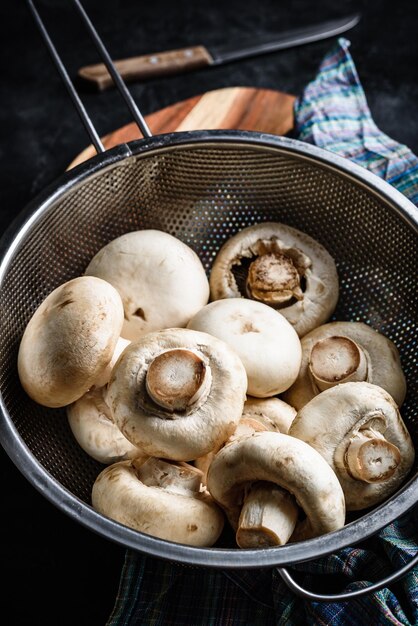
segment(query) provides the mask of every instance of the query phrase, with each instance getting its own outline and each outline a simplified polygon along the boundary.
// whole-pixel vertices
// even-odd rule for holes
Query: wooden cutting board
[[[192,130],[231,129],[248,130],[283,135],[289,132],[293,127],[293,108],[296,96],[274,90],[245,87],[228,87],[204,93],[174,104],[145,116],[146,121],[151,131],[155,135],[170,132]],[[131,123],[114,131],[101,138],[106,149],[140,138],[141,134],[135,123]],[[68,168],[72,168],[96,154],[94,147],[90,145],[78,155],[71,163]]]

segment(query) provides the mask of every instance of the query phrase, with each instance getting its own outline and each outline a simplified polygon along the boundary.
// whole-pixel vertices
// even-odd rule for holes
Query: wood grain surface
[[[293,95],[269,89],[260,89],[248,87],[229,87],[207,92],[177,103],[145,116],[148,126],[154,135],[172,132],[189,130],[234,129],[256,131],[282,135],[288,133],[294,126],[293,110],[295,99]],[[130,123],[114,131],[101,138],[106,149],[137,139],[142,136],[135,123]],[[68,170],[97,154],[93,146],[88,146],[69,165]]]

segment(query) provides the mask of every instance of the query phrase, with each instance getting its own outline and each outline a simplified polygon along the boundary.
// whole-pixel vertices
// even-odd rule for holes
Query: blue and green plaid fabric
[[[306,88],[295,105],[296,138],[337,153],[358,163],[393,185],[410,199],[414,204],[418,205],[418,158],[404,145],[400,144],[386,135],[378,128],[373,120],[352,58],[349,52],[350,41],[340,38],[337,44],[323,60],[317,76]]]
[[[262,626],[311,624],[317,626],[351,626],[418,625],[418,567],[392,587],[345,603],[320,603],[304,601],[290,593],[275,569],[237,570],[220,571],[208,568],[192,568],[141,555],[128,550],[121,575],[119,592],[107,626]],[[349,41],[340,39],[321,64],[317,77],[307,87],[295,105],[296,137],[352,159],[393,184],[418,206],[418,159],[407,147],[399,144],[381,132],[373,121],[349,49]],[[332,593],[359,588],[383,578],[406,563],[418,551],[418,506],[360,546],[344,549],[333,555],[293,567],[295,576],[304,587],[320,593]]]

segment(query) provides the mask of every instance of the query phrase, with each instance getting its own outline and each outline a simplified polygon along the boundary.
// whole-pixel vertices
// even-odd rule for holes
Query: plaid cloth
[[[379,130],[373,120],[353,61],[348,49],[351,42],[341,37],[336,47],[326,56],[321,65],[316,79],[307,86],[302,96],[297,100],[295,108],[296,132],[297,138],[337,153],[358,163],[390,183],[407,196],[414,204],[418,205],[418,158],[405,146],[398,143]]]
[[[344,603],[305,602],[290,592],[275,569],[237,570],[220,571],[208,568],[194,568],[140,555],[128,550],[121,575],[119,592],[107,626],[261,626],[310,624],[315,625],[418,625],[418,567],[388,589]],[[418,159],[407,147],[400,145],[380,131],[373,121],[349,50],[349,41],[341,38],[324,60],[314,81],[308,85],[295,105],[296,137],[352,159],[390,182],[418,205]],[[298,580],[305,587],[314,591],[331,593],[359,588],[381,579],[406,563],[418,551],[418,506],[360,546],[344,549],[333,555],[292,567]]]

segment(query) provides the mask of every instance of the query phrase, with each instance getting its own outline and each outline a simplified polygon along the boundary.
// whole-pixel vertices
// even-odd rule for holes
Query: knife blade
[[[298,46],[336,36],[354,27],[360,21],[360,14],[356,13],[343,18],[285,31],[272,38],[254,43],[254,39],[240,44],[230,44],[209,48],[203,45],[197,45],[179,49],[153,53],[119,60],[114,62],[123,79],[127,82],[152,78],[160,76],[177,74],[202,68],[222,65],[227,63]],[[78,76],[82,79],[94,85],[100,90],[105,90],[113,86],[113,81],[104,64],[87,65],[79,69]]]

